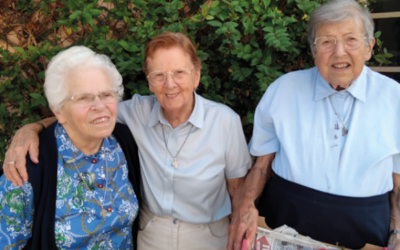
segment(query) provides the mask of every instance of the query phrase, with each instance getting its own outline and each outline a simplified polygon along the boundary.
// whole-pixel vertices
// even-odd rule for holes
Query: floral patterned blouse
[[[93,155],[87,157],[73,145],[61,124],[57,124],[55,131],[58,149],[57,194],[56,206],[55,231],[56,242],[58,249],[133,249],[132,234],[132,225],[138,213],[139,205],[131,183],[128,178],[128,167],[122,149],[112,135],[104,139],[100,151]],[[34,211],[32,186],[28,181],[21,187],[16,187],[3,176],[0,179],[0,249],[22,249],[32,235],[32,227]]]

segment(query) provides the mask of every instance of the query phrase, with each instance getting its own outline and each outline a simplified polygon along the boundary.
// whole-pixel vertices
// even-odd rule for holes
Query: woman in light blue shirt
[[[393,247],[400,242],[400,213],[399,209],[400,165],[400,86],[397,82],[373,71],[364,65],[371,57],[371,52],[374,45],[374,25],[368,10],[362,7],[355,0],[333,0],[315,9],[310,17],[308,36],[316,67],[289,73],[279,78],[269,87],[258,105],[255,113],[253,137],[249,145],[250,153],[259,158],[246,179],[245,187],[247,191],[241,207],[236,209],[244,214],[254,209],[254,199],[261,195],[259,206],[260,215],[265,216],[267,225],[274,228],[285,224],[294,228],[300,233],[321,241],[360,250],[366,243]],[[232,229],[236,230],[240,222],[247,225],[243,230],[251,224],[251,220],[246,221],[234,214]],[[240,241],[243,233],[240,228],[234,236],[236,242]],[[269,183],[263,188],[268,179]]]

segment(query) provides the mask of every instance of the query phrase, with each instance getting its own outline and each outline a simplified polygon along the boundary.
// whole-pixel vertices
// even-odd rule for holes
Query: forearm
[[[393,174],[393,178],[394,186],[393,190],[390,193],[390,231],[395,230],[400,230],[400,175],[398,174]],[[389,244],[400,240],[400,234],[391,234],[389,238]]]
[[[43,124],[46,128],[50,126],[52,124],[57,121],[56,117],[48,117],[50,118],[46,118],[40,121],[39,122]]]
[[[267,181],[271,178],[272,174],[272,162],[275,156],[275,152],[267,155],[261,156],[257,158],[256,162],[247,176],[243,186],[241,195],[243,199],[254,201],[260,196]]]

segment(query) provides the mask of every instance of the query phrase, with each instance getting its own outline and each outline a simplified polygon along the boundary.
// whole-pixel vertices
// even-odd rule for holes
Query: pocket
[[[229,218],[227,217],[224,218],[219,221],[211,223],[208,223],[207,226],[209,230],[211,235],[216,238],[222,238],[227,237],[228,233],[229,222]]]
[[[141,209],[139,213],[139,231],[144,231],[153,220],[156,216],[151,213],[146,211],[146,212]]]

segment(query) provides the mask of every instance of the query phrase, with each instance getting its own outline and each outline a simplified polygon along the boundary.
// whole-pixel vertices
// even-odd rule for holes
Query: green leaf
[[[244,53],[248,54],[249,52],[250,54],[251,48],[250,44],[247,44],[244,48]]]
[[[93,21],[92,17],[89,13],[85,12],[83,12],[82,15],[83,20],[83,24],[87,24],[88,23],[92,25],[93,25]]]
[[[268,7],[271,2],[271,0],[262,0],[263,3],[265,7]]]
[[[209,15],[207,15],[206,18],[206,20],[212,20],[215,18],[213,16]]]
[[[218,21],[215,20],[213,21],[206,22],[211,26],[216,27],[222,27],[222,23]]]
[[[38,78],[43,79],[45,79],[45,73],[46,72],[42,71],[37,74]]]
[[[28,45],[27,47],[29,51],[33,54],[40,54],[39,50],[37,50],[39,49],[33,46]]]
[[[238,5],[234,5],[233,8],[234,10],[243,14],[244,12],[243,8],[242,7]]]
[[[220,34],[225,33],[227,32],[227,28],[225,27],[220,27],[222,28],[218,28],[215,32],[216,34]]]
[[[205,4],[201,5],[200,4],[200,8],[202,9],[202,15],[205,16],[207,15],[208,11],[208,6]]]
[[[133,44],[128,44],[126,41],[122,40],[121,39],[118,43],[126,50],[130,52],[134,52],[139,51],[139,49],[136,45],[132,43]]]
[[[16,47],[13,47],[16,51],[22,54],[23,52],[24,54],[24,49],[20,47],[14,46]]]
[[[384,54],[385,58],[392,58],[393,56],[393,55],[389,53],[386,53]]]
[[[43,98],[42,95],[35,93],[29,93],[29,97],[30,96],[34,99],[38,99],[36,100]]]
[[[91,16],[95,16],[96,17],[100,15],[101,14],[101,10],[95,9],[91,9],[88,11]]]
[[[380,36],[381,35],[381,31],[377,31],[374,36],[375,36],[375,37],[377,40]]]
[[[83,12],[80,10],[75,10],[69,17],[69,19],[73,20],[78,18],[78,16]]]
[[[214,1],[212,2],[211,2],[210,6],[211,8],[215,8],[219,3],[219,1]]]
[[[225,27],[230,28],[234,28],[238,26],[238,24],[234,22],[226,22],[222,25]]]

